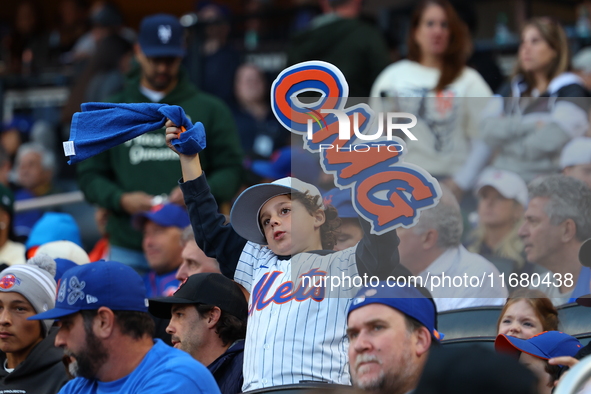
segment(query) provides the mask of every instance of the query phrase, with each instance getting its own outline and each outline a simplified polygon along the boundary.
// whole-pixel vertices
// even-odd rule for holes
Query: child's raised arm
[[[182,171],[183,181],[193,180],[202,175],[202,169],[198,154],[192,155],[185,155],[178,152],[172,144],[172,141],[179,138],[179,134],[183,132],[179,127],[177,127],[169,118],[165,124],[166,128],[166,142],[168,147],[179,155]]]
[[[381,280],[387,280],[389,276],[397,277],[400,276],[409,276],[410,272],[400,263],[399,259],[398,246],[400,241],[394,229],[384,234],[380,235],[371,234],[371,225],[365,220],[360,218],[360,223],[362,227],[364,235],[362,239],[357,246],[356,251],[356,261],[359,275],[377,276]]]
[[[169,119],[166,123],[166,142],[170,149],[179,154],[182,171],[183,181],[181,188],[188,211],[196,242],[206,255],[217,259],[222,274],[233,280],[238,260],[247,241],[236,233],[230,225],[225,225],[225,217],[219,213],[219,209],[203,174],[198,154],[192,155],[187,155],[179,153],[172,144],[173,140],[178,138],[182,130]]]

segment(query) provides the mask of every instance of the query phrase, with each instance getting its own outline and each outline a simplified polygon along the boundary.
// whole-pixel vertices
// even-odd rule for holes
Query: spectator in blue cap
[[[440,336],[436,329],[436,307],[426,290],[400,283],[401,286],[389,287],[393,285],[381,281],[376,287],[367,287],[360,290],[349,309],[347,335],[349,342],[349,358],[351,377],[354,386],[363,390],[395,394],[409,393],[417,387],[423,369],[427,360],[431,346],[439,342]]]
[[[356,245],[363,238],[363,233],[358,214],[353,207],[351,200],[351,196],[348,191],[335,188],[324,194],[323,199],[325,205],[331,204],[336,208],[341,222],[336,232],[336,242],[333,250],[338,251],[343,250]]]
[[[126,265],[111,261],[100,261],[95,263],[74,267],[65,272],[60,282],[54,308],[29,318],[31,320],[57,319],[59,328],[54,344],[62,349],[75,360],[75,373],[77,378],[67,383],[60,392],[64,394],[77,393],[91,394],[102,392],[117,392],[130,394],[143,393],[219,393],[216,382],[211,374],[203,365],[181,350],[171,348],[158,339],[152,339],[154,325],[148,311],[148,302],[145,288],[140,276]]]
[[[191,82],[188,73],[180,64],[186,51],[185,42],[185,32],[178,18],[169,14],[148,15],[142,20],[134,52],[139,65],[139,71],[128,74],[124,89],[107,100],[114,103],[156,103],[181,106],[189,118],[202,123],[207,131],[206,140],[207,150],[199,156],[210,181],[212,192],[222,210],[229,212],[229,204],[240,186],[242,171],[242,153],[239,139],[231,112],[222,101],[196,88]],[[162,129],[152,131],[77,164],[79,186],[88,201],[109,210],[106,231],[109,235],[109,258],[131,266],[139,271],[148,271],[148,264],[142,251],[142,235],[132,227],[131,220],[132,215],[152,209],[155,196],[167,194],[171,202],[182,204],[183,197],[177,182],[181,175],[178,166],[178,158],[168,150]]]
[[[519,362],[527,366],[539,379],[538,390],[538,394],[550,394],[560,374],[561,366],[557,365],[549,365],[548,360],[552,358],[565,356],[574,357],[582,347],[581,343],[575,338],[562,332],[556,331],[545,331],[534,336],[526,340],[501,334],[495,339],[495,349],[499,352],[507,353],[519,358]]]
[[[134,225],[143,232],[143,240],[142,245],[150,270],[143,276],[149,297],[170,296],[177,290],[180,283],[176,278],[176,273],[182,262],[182,252],[183,248],[181,240],[184,228],[190,225],[190,220],[185,209],[179,205],[169,203],[162,205],[157,205],[152,210],[138,214],[134,218]]]

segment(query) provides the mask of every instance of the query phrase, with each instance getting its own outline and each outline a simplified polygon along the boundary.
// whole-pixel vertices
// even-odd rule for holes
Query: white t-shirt
[[[407,154],[404,161],[421,166],[434,176],[452,176],[458,172],[465,163],[471,149],[470,139],[478,136],[479,115],[492,93],[489,87],[479,73],[466,66],[460,76],[439,93],[434,91],[440,76],[439,69],[423,66],[416,62],[408,60],[402,60],[385,68],[373,84],[371,97],[394,97],[394,100],[371,100],[371,108],[378,112],[408,112],[417,116],[418,124],[411,130],[418,141],[407,140]],[[481,100],[467,100],[463,98],[476,98],[482,96]],[[386,108],[390,104],[396,108]]]
[[[164,97],[166,94],[163,92],[152,90],[143,86],[144,85],[140,85],[140,92],[152,101],[152,102],[157,103],[161,101]]]

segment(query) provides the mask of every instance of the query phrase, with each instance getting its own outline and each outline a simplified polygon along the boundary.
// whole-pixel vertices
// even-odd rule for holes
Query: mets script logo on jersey
[[[16,285],[20,285],[21,281],[15,276],[13,274],[9,274],[7,275],[6,275],[0,279],[0,288],[6,290],[11,288]]]
[[[322,283],[327,274],[325,271],[321,271],[317,269],[313,269],[308,272],[300,275],[298,283],[288,281],[280,284],[272,294],[271,291],[278,277],[284,273],[280,271],[274,271],[269,273],[265,273],[255,286],[253,292],[252,304],[249,309],[249,316],[254,310],[261,311],[272,303],[280,305],[293,300],[300,302],[310,299],[320,303],[323,300],[325,295],[323,286],[314,286]]]
[[[381,234],[400,226],[409,227],[417,223],[421,210],[436,205],[441,195],[439,184],[428,172],[417,166],[402,162],[401,158],[406,151],[406,144],[402,139],[392,136],[391,126],[403,130],[416,125],[416,117],[412,123],[394,124],[392,119],[403,117],[414,118],[412,114],[395,113],[388,121],[387,140],[376,142],[376,135],[368,135],[369,128],[374,122],[375,114],[367,104],[360,104],[345,108],[348,97],[348,85],[341,71],[330,63],[311,61],[297,64],[284,70],[273,83],[271,95],[273,112],[280,123],[293,133],[302,136],[305,149],[314,153],[319,152],[320,164],[325,172],[334,176],[336,186],[342,189],[350,189],[354,209],[372,225],[371,233]],[[297,96],[307,92],[319,93],[321,97],[311,104],[303,104]],[[358,144],[358,139],[365,143]]]

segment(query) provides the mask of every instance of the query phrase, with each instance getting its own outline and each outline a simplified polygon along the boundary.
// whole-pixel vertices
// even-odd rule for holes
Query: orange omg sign
[[[353,206],[358,213],[372,224],[372,233],[380,234],[400,226],[409,227],[415,224],[421,210],[436,205],[441,195],[441,190],[437,181],[424,169],[401,160],[406,148],[404,141],[390,135],[388,139],[382,141],[367,136],[375,118],[374,111],[366,104],[359,104],[347,107],[348,85],[341,71],[332,64],[318,61],[311,61],[295,65],[282,71],[272,85],[271,96],[272,109],[279,122],[293,133],[302,136],[305,150],[320,153],[320,163],[324,171],[334,176],[335,184],[342,189],[351,189]],[[410,114],[394,113],[398,117],[405,116],[411,119],[411,124],[396,125],[403,129],[416,124],[416,117]],[[299,97],[306,93],[314,93],[315,98],[304,102]]]

